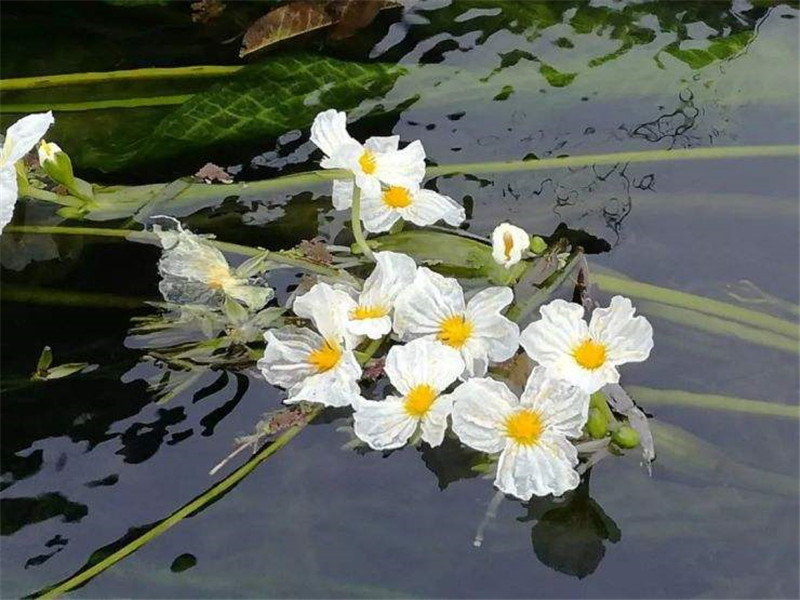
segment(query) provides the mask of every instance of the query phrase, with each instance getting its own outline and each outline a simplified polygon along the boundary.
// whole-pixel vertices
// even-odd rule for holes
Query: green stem
[[[694,393],[678,390],[655,389],[637,386],[628,386],[627,391],[634,397],[645,405],[668,405],[687,406],[701,409],[738,412],[749,414],[800,419],[800,406],[746,399],[721,395]]]
[[[103,72],[93,72],[18,78],[0,80],[0,91],[23,90],[56,87],[71,85],[79,85],[120,81],[142,81],[210,78],[223,77],[234,74],[243,68],[243,66],[225,66],[202,65],[198,66],[167,68],[149,68]]]
[[[156,96],[133,98],[126,98],[79,102],[63,102],[59,103],[49,102],[40,103],[4,104],[0,105],[0,114],[15,113],[25,113],[42,112],[50,110],[58,112],[72,112],[124,108],[137,108],[159,106],[169,106],[181,104],[191,98],[194,94],[183,94],[181,95]]]
[[[365,257],[371,261],[375,261],[372,251],[368,245],[361,226],[360,211],[360,200],[361,192],[358,186],[354,186],[351,214],[351,223],[353,235],[355,240]]]
[[[7,226],[3,232],[27,234],[93,236],[122,238],[128,241],[140,243],[158,243],[158,237],[155,233],[144,231],[138,231],[104,228],[82,227],[40,226]],[[283,253],[270,251],[232,243],[213,240],[208,240],[210,244],[223,251],[244,256],[254,256],[265,255],[266,260],[326,276],[339,277],[343,274],[337,269],[316,263],[297,257],[289,256]]]
[[[57,305],[77,307],[91,307],[114,308],[129,310],[141,308],[152,299],[144,298],[136,298],[103,293],[69,291],[50,288],[4,283],[0,291],[0,297],[5,301],[42,305]]]
[[[29,186],[20,194],[23,196],[60,205],[79,208],[85,205],[83,200],[72,196],[57,194],[49,191]]]

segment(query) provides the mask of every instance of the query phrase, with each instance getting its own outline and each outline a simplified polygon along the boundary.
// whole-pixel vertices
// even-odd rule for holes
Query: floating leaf
[[[251,24],[244,35],[239,56],[243,57],[283,40],[326,27],[334,23],[334,17],[325,8],[325,4],[321,2],[304,1],[290,3],[272,10]]]
[[[700,69],[721,60],[727,60],[744,51],[754,37],[754,31],[742,31],[742,32],[714,40],[705,49],[693,48],[681,48],[680,42],[673,42],[662,50],[694,69]]]

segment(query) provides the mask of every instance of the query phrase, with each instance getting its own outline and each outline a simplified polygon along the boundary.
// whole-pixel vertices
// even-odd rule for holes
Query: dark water
[[[649,477],[635,452],[600,463],[580,491],[566,500],[503,501],[480,550],[471,544],[493,492],[490,481],[477,477],[458,447],[363,454],[340,448],[350,440],[347,414],[327,413],[216,503],[191,517],[73,593],[78,597],[798,597],[798,419],[639,401],[656,422],[687,431],[681,446],[657,441],[658,458]],[[357,134],[422,139],[431,163],[442,164],[679,148],[798,144],[798,10],[792,3],[702,2],[591,3],[429,2],[380,14],[373,24],[342,43],[313,37],[253,59],[253,68],[297,50],[339,59],[403,65],[406,70],[355,109]],[[207,473],[282,395],[249,371],[209,370],[170,402],[160,405],[144,379],[169,371],[145,359],[128,333],[131,318],[154,312],[136,300],[157,299],[157,248],[101,238],[5,235],[2,241],[2,596],[29,594],[76,572],[93,553],[157,522],[217,481]],[[470,232],[486,235],[502,219],[547,236],[562,224],[597,238],[588,247],[593,270],[610,269],[635,280],[737,304],[785,318],[796,340],[798,284],[798,158],[754,158],[626,163],[585,168],[437,178],[437,189],[465,202]],[[239,63],[232,37],[265,8],[232,3],[217,23],[193,24],[185,5],[2,4],[2,78],[158,66]],[[269,136],[270,123],[255,124],[235,138],[208,134],[209,139],[148,142],[181,105],[61,111],[51,137],[73,156],[78,175],[103,183],[155,183],[191,174],[207,160],[241,168],[239,179],[259,179],[316,168],[306,126]],[[623,371],[623,384],[795,405],[798,401],[798,352],[708,329],[709,320],[679,322],[658,303],[635,300],[656,328],[656,348],[649,362]],[[185,219],[191,228],[231,241],[279,249],[320,234],[346,243],[345,216],[330,209],[327,183],[292,192],[220,198]],[[60,91],[36,90],[1,97],[3,105],[212,93],[219,82],[181,83],[179,90],[132,84]],[[52,382],[27,382],[44,345],[52,346],[57,363],[83,361],[99,365],[92,372]],[[17,208],[15,224],[58,223],[50,207],[27,201]],[[109,308],[107,296],[65,305],[65,291],[131,298],[133,307]],[[285,274],[270,281],[284,298],[299,274]],[[736,299],[746,280],[764,293],[757,302]],[[22,286],[40,290],[30,302],[9,297]],[[3,127],[20,116],[4,110]]]

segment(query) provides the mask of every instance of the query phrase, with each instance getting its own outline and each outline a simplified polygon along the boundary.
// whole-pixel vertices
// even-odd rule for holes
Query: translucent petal
[[[341,147],[351,142],[355,142],[347,131],[346,122],[346,113],[330,109],[317,114],[311,127],[311,140],[316,146],[320,148],[327,157],[333,157]]]
[[[351,179],[341,180],[337,179],[333,181],[332,190],[332,204],[336,210],[346,210],[351,209],[354,189],[354,181]]]
[[[293,310],[297,316],[311,320],[325,339],[339,342],[344,341],[347,348],[353,348],[360,342],[359,337],[348,331],[347,326],[351,312],[356,308],[356,303],[351,296],[342,290],[336,289],[326,283],[322,282],[316,284],[306,293],[296,299],[294,303]]]
[[[0,156],[0,167],[6,167],[13,164],[25,156],[40,141],[54,121],[52,112],[38,113],[28,115],[18,120],[7,129],[2,152]]]
[[[532,370],[520,399],[521,404],[528,406],[540,414],[547,428],[565,436],[575,438],[580,437],[588,416],[589,402],[589,394],[564,380],[551,378],[544,367],[538,366]]]
[[[412,203],[407,207],[398,211],[404,219],[420,226],[429,226],[441,220],[452,226],[458,226],[465,220],[465,209],[449,197],[430,190],[420,189],[414,195]]]
[[[0,168],[0,233],[12,219],[17,198],[18,190],[16,176],[16,172],[13,166],[9,166]]]
[[[426,339],[417,339],[406,344],[393,346],[388,352],[384,369],[392,385],[401,393],[405,395],[415,386],[424,384],[433,387],[437,392],[441,392],[457,380],[464,368],[464,364],[458,352],[432,340]]]
[[[378,450],[384,450],[398,448],[405,445],[418,426],[418,420],[410,416],[405,410],[402,398],[390,397],[385,400],[379,402],[363,400],[356,405],[354,415],[354,430],[358,438],[365,442],[372,448]]]
[[[425,152],[420,141],[416,140],[401,150],[383,153],[376,155],[376,175],[379,180],[388,185],[394,185],[415,188],[419,186],[425,175]]]
[[[439,332],[440,322],[453,315],[463,314],[465,310],[463,291],[459,283],[454,279],[444,277],[423,266],[417,269],[413,284],[399,294],[396,300],[393,326],[396,333],[407,340]]]
[[[606,343],[607,360],[616,365],[632,362],[641,362],[648,358],[653,347],[653,330],[648,320],[642,316],[634,317],[635,309],[629,299],[621,296],[614,296],[607,308],[598,308],[594,310],[589,327],[592,338]]]
[[[324,340],[320,335],[307,328],[285,327],[279,329],[269,330],[264,335],[266,346],[263,357],[258,361],[257,366],[266,380],[271,384],[288,389],[301,382],[315,373],[315,369],[307,361],[309,354],[314,350],[322,346]]]
[[[497,453],[505,448],[505,420],[519,401],[505,384],[488,378],[473,378],[462,384],[449,395],[453,403],[453,430],[463,443],[477,450],[489,453]]]

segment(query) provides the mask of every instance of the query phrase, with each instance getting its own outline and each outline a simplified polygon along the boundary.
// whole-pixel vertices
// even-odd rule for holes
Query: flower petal
[[[294,302],[293,310],[297,316],[311,320],[317,329],[326,340],[339,342],[344,340],[346,348],[354,348],[359,342],[358,336],[349,332],[347,328],[350,313],[356,308],[356,303],[349,294],[326,283],[322,282],[314,285],[308,292],[297,298]]]
[[[15,168],[11,165],[0,168],[0,234],[5,227],[12,219],[17,198],[18,191]]]
[[[401,150],[376,154],[376,175],[379,180],[388,185],[402,186],[412,188],[418,187],[425,175],[425,152],[420,141],[416,140]]]
[[[287,326],[279,329],[269,330],[264,334],[266,345],[263,357],[258,361],[257,366],[266,380],[273,385],[288,389],[301,382],[315,373],[315,369],[307,361],[309,354],[314,350],[322,346],[324,340],[320,335],[307,328],[302,328]]]
[[[0,161],[0,166],[5,167],[12,165],[26,155],[42,138],[54,121],[52,111],[44,113],[36,113],[28,115],[18,120],[7,129]]]
[[[444,395],[436,399],[428,412],[420,421],[421,433],[422,440],[426,442],[432,447],[438,447],[443,441],[447,426],[447,419],[452,410],[452,400],[449,395]]]
[[[520,400],[521,404],[528,406],[542,416],[546,428],[568,437],[576,438],[580,436],[588,417],[589,401],[589,394],[577,387],[563,380],[551,378],[547,374],[547,369],[541,366],[536,366],[530,374]]]
[[[332,187],[332,204],[336,210],[346,210],[351,208],[354,190],[354,181],[351,179],[339,180],[341,179],[334,179]]]
[[[319,403],[331,407],[356,406],[361,402],[360,389],[357,383],[362,371],[352,351],[344,351],[337,365],[332,369],[312,375],[301,381],[289,389],[289,397],[283,402],[290,404],[302,401]]]
[[[393,346],[387,354],[384,370],[393,386],[405,396],[413,387],[420,385],[429,385],[439,393],[455,382],[464,369],[464,364],[458,352],[441,344],[429,339],[417,339],[406,344]]]
[[[518,351],[520,334],[518,325],[499,313],[513,301],[513,291],[507,287],[491,287],[480,291],[469,300],[466,309],[467,318],[474,324],[474,336],[483,341],[488,359],[494,362],[502,362],[512,357]]]
[[[508,268],[521,261],[523,252],[529,248],[530,244],[530,237],[526,231],[516,226],[506,223],[502,223],[494,229],[492,236],[492,254],[494,261]]]
[[[381,338],[390,332],[392,328],[392,319],[388,315],[383,317],[363,319],[350,319],[347,324],[347,329],[350,334],[356,336],[365,336],[371,339],[376,340]]]
[[[498,464],[495,485],[499,490],[523,500],[529,500],[533,495],[540,496],[551,494],[558,496],[568,490],[573,489],[579,484],[580,478],[561,447],[553,443],[553,448],[547,448],[542,444],[527,446],[509,441],[501,455]]]
[[[437,333],[441,322],[448,317],[465,312],[465,303],[462,289],[457,280],[444,277],[425,267],[417,268],[414,283],[398,295],[395,304],[394,331],[405,340]]]
[[[374,136],[367,139],[364,145],[365,148],[373,152],[381,153],[385,153],[397,151],[399,147],[399,135],[394,135],[392,136]]]
[[[459,226],[465,220],[465,210],[451,198],[431,190],[419,189],[413,196],[412,203],[407,207],[399,210],[400,215],[406,220],[420,226],[429,226],[441,220],[452,226]]]
[[[378,450],[384,450],[402,447],[413,434],[418,425],[418,420],[409,415],[405,410],[402,399],[394,397],[389,397],[385,400],[380,402],[362,400],[355,406],[354,419],[354,430],[358,438],[364,441],[372,448]]]
[[[588,327],[583,318],[584,309],[581,305],[557,299],[540,308],[541,319],[528,325],[521,334],[520,343],[530,358],[538,363],[549,367],[570,356],[574,348],[588,337]]]
[[[632,362],[640,362],[647,359],[653,347],[653,329],[648,320],[642,316],[634,317],[635,309],[629,299],[621,296],[614,296],[607,308],[596,308],[592,315],[589,327],[589,331],[593,339],[604,342],[606,346],[607,358],[612,364],[616,365]]]
[[[504,449],[506,444],[505,427],[505,420],[519,401],[505,384],[488,378],[473,378],[462,384],[449,395],[453,405],[453,430],[464,444],[482,452],[495,453]]]
[[[388,207],[382,200],[382,194],[379,185],[377,189],[362,189],[361,206],[361,219],[366,230],[370,232],[377,233],[388,231],[401,217],[399,212]]]
[[[337,156],[342,147],[356,141],[347,133],[346,120],[346,113],[330,109],[317,114],[311,127],[311,133],[310,138],[313,143],[322,150],[326,157],[333,158]],[[337,165],[337,167],[342,167],[345,165]],[[327,168],[337,168],[335,167],[324,167]]]

